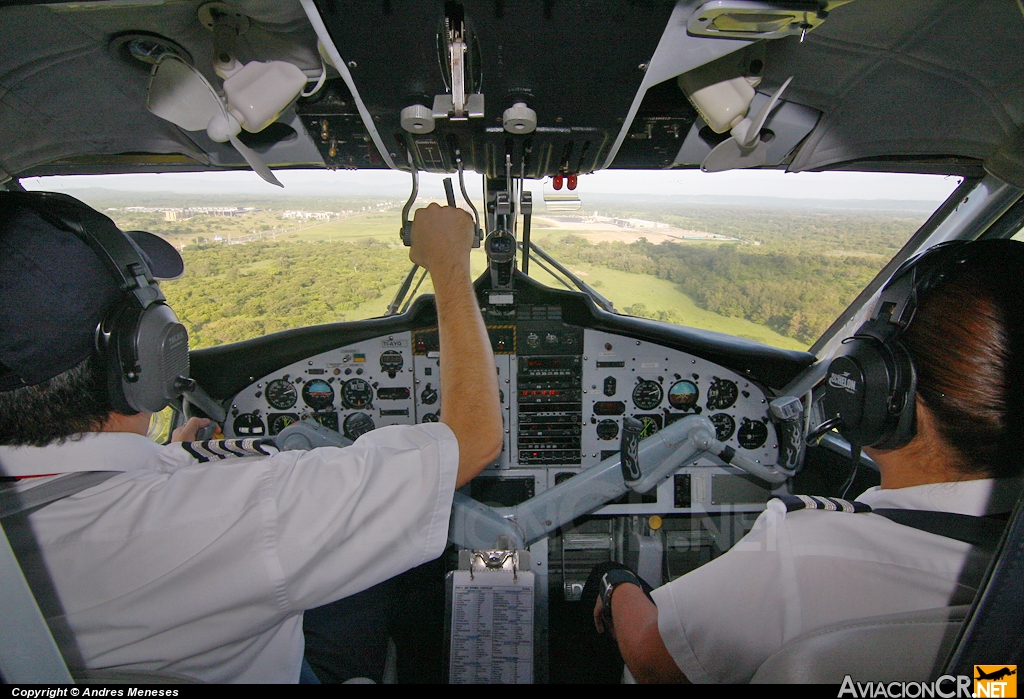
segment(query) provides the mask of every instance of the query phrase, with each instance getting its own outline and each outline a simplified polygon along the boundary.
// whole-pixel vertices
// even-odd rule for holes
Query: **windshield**
[[[611,302],[619,313],[726,333],[785,348],[808,348],[957,186],[959,178],[871,173],[781,173],[773,170],[708,174],[692,171],[605,171],[580,177],[577,190],[554,189],[551,180],[525,183],[535,197],[530,239],[575,276]],[[386,171],[280,171],[285,190],[267,187],[248,172],[31,178],[21,182],[27,189],[64,191],[105,212],[124,230],[143,229],[159,234],[181,250],[187,267],[184,277],[161,285],[197,349],[308,325],[383,316],[409,270],[408,250],[400,244],[401,209],[411,187],[409,174]],[[562,288],[572,283],[533,254],[528,274],[539,282]],[[440,176],[423,174],[416,208],[445,200]],[[480,175],[467,175],[467,187],[477,209],[482,211]],[[473,251],[475,274],[487,269],[483,251]],[[415,295],[431,292],[429,276],[415,289]]]

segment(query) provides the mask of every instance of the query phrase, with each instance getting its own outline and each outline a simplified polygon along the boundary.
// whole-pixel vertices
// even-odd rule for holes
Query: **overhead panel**
[[[559,173],[587,173],[601,166],[618,134],[675,5],[673,1],[637,3],[560,2],[504,2],[464,4],[433,0],[407,3],[317,2],[317,7],[393,160],[404,163],[406,150],[412,150],[417,167],[429,171],[453,171],[452,151],[457,145],[468,168],[494,175],[502,173],[507,152],[516,163],[525,155],[526,177],[539,177]],[[438,118],[431,133],[411,133],[401,128],[401,110],[416,104],[432,109],[436,97],[452,94],[446,47],[446,17],[464,22],[466,45],[465,92],[480,91],[484,100],[484,117],[461,120]],[[503,128],[503,113],[519,102],[536,111],[537,128],[530,134],[513,136]],[[664,167],[655,152],[650,162],[638,162],[635,167]],[[302,116],[313,115],[314,107],[303,100],[298,109]],[[331,121],[348,113],[326,114],[320,108],[317,116]],[[375,163],[359,163],[360,167],[383,166]],[[344,166],[348,163],[327,161],[329,165]]]

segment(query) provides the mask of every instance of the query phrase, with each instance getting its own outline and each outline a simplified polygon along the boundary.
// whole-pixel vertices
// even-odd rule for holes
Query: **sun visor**
[[[126,234],[140,250],[143,254],[155,279],[163,280],[171,280],[180,277],[184,272],[184,263],[178,251],[169,243],[156,235],[143,231],[127,231]]]

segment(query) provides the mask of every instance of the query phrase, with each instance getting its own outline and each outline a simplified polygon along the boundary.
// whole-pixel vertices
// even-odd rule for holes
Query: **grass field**
[[[741,318],[727,317],[699,308],[690,297],[679,291],[672,282],[649,275],[631,273],[599,267],[580,266],[571,270],[589,285],[596,285],[596,290],[611,301],[621,314],[627,306],[642,303],[652,312],[673,310],[681,316],[685,325],[729,334],[788,349],[806,349],[805,345],[798,341]],[[381,298],[363,303],[356,309],[345,314],[348,320],[381,316],[400,286],[396,285],[386,289]],[[559,289],[566,288],[534,263],[531,267],[531,276],[540,282]],[[474,278],[486,270],[486,258],[481,250],[474,250],[471,261]],[[432,293],[433,289],[428,276],[420,287],[419,293]],[[306,239],[327,226],[295,234],[298,239]],[[393,254],[407,256],[406,248],[397,246],[392,249]],[[358,239],[372,236],[357,236],[350,230],[348,239]]]

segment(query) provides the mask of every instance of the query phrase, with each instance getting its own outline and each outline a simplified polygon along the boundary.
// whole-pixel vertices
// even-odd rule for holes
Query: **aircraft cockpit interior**
[[[580,657],[578,625],[592,622],[580,599],[596,564],[622,562],[655,589],[721,556],[745,536],[771,499],[780,495],[850,498],[880,482],[877,464],[842,437],[824,399],[828,362],[871,313],[886,281],[910,257],[944,241],[1018,237],[1024,223],[1024,8],[1018,0],[980,0],[967,5],[873,0],[669,0],[597,2],[238,0],[27,0],[0,7],[0,183],[9,192],[62,176],[233,171],[250,173],[253,191],[281,186],[289,170],[394,170],[406,181],[401,207],[390,210],[391,245],[408,245],[424,178],[444,177],[445,199],[473,216],[479,275],[473,285],[494,355],[504,429],[500,456],[455,495],[445,556],[400,576],[390,682],[585,683],[601,676]],[[948,178],[948,194],[892,251],[817,340],[795,348],[628,313],[588,277],[538,244],[536,218],[579,211],[590,175],[604,171],[702,171],[708,179],[748,170],[916,174]],[[173,424],[194,416],[213,418],[226,438],[271,440],[282,450],[349,445],[377,427],[438,422],[446,399],[440,383],[441,351],[433,294],[419,292],[427,271],[413,265],[375,317],[297,327],[190,351],[191,380]],[[952,633],[921,665],[964,668],[979,648],[1005,643],[1016,619],[998,603],[1011,595],[993,571],[988,596],[969,609],[973,632]],[[49,665],[2,651],[5,681],[47,681]],[[1016,514],[1006,540],[1023,534]],[[1004,541],[1007,566],[1021,562]]]

